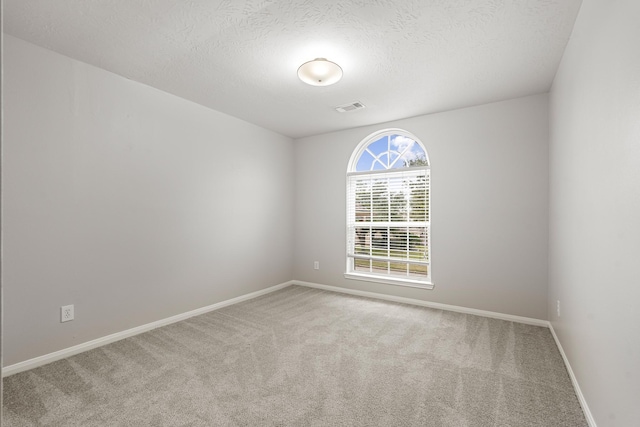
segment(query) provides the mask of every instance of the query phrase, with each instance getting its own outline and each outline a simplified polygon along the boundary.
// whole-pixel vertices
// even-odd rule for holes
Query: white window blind
[[[429,237],[429,187],[430,169],[426,166],[378,171],[360,172],[352,172],[347,175],[347,264],[347,272],[367,275],[384,276],[416,282],[430,282]]]

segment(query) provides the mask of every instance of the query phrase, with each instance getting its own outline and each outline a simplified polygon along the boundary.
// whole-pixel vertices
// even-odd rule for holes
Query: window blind
[[[429,168],[420,167],[371,172],[355,172],[348,175],[347,210],[347,242],[348,272],[392,276],[427,282],[429,275]]]

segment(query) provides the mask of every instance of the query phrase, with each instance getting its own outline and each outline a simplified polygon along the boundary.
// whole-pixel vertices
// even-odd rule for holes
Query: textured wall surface
[[[550,266],[549,314],[598,427],[640,426],[640,308],[638,264],[640,258],[640,85],[640,2],[633,0],[599,1],[585,0],[550,95]],[[561,301],[561,318],[556,315],[556,300]]]
[[[518,99],[295,140],[296,177],[295,228],[295,279],[540,319],[546,319],[547,281],[548,154],[547,95],[538,95]],[[431,254],[434,291],[345,279],[346,253],[346,172],[348,161],[356,145],[370,133],[386,128],[402,128],[417,136],[426,145],[431,163],[431,215],[432,237]],[[312,269],[315,260],[320,261],[320,270]]]
[[[477,0],[434,1],[414,0],[196,0],[110,1],[60,0],[52,1],[4,0],[5,32],[80,60],[295,138],[549,91],[581,0],[538,0],[516,1]],[[338,62],[344,69],[344,79],[334,86],[324,88],[310,87],[298,81],[296,70],[303,62],[322,56]],[[332,107],[355,101],[362,101],[368,108],[349,114],[337,114]]]
[[[3,144],[3,207],[4,363],[8,365],[290,280],[292,274],[293,150],[291,139],[11,37],[5,37],[3,105],[5,122]],[[60,324],[60,305],[75,304],[75,321]]]

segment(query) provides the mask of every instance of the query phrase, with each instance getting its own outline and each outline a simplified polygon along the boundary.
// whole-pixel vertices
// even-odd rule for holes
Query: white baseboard
[[[51,353],[11,365],[2,368],[2,377],[4,377],[41,366],[68,357],[129,337],[136,335],[199,315],[261,296],[284,288],[294,284],[290,281],[284,283],[217,303],[187,312],[106,336]]]
[[[576,394],[586,419],[590,427],[597,427],[596,423],[586,401],[567,357],[550,321],[548,325],[553,337],[562,357],[567,370],[573,385]]]
[[[426,301],[389,295],[340,287],[331,286],[297,280],[293,280],[292,284],[342,293],[385,300],[402,303],[415,305],[437,309],[475,315],[537,326],[548,327],[548,321],[539,319],[518,316],[470,308]]]

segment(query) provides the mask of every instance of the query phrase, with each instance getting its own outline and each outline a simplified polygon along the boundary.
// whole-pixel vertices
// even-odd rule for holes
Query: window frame
[[[426,147],[415,135],[402,129],[394,128],[388,128],[373,133],[362,139],[353,151],[347,167],[346,180],[346,265],[344,277],[349,279],[425,289],[433,289],[431,262],[431,190],[431,178],[430,169],[431,165]],[[355,259],[355,240],[351,234],[355,232],[356,223],[355,216],[355,189],[352,195],[351,185],[352,177],[360,175],[369,176],[389,177],[395,174],[417,172],[424,171],[424,175],[427,179],[426,190],[428,197],[426,201],[426,208],[428,212],[428,217],[424,224],[426,230],[427,262],[419,262],[427,265],[427,276],[423,279],[417,279],[409,277],[395,276],[390,273],[379,273],[356,271],[354,267]],[[411,139],[421,148],[424,153],[427,165],[421,166],[388,168],[383,170],[357,171],[358,162],[369,146],[385,137],[389,137],[393,135],[400,135]],[[387,221],[390,225],[394,221]]]

